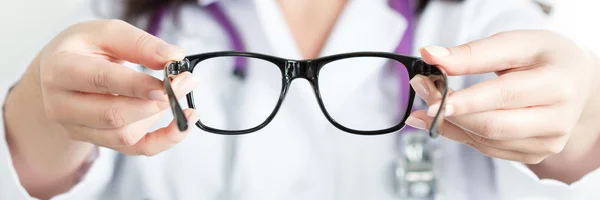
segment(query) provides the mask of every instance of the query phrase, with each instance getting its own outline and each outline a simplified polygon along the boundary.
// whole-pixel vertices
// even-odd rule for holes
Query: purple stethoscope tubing
[[[395,49],[395,53],[408,55],[412,55],[415,30],[415,11],[416,7],[415,0],[389,0],[388,2],[391,8],[392,8],[406,19],[407,23],[407,27],[399,44]],[[230,40],[230,46],[235,51],[247,51],[239,32],[224,12],[219,3],[214,2],[206,6],[206,9],[217,22],[224,29]],[[162,6],[151,16],[149,25],[147,29],[148,33],[157,36],[160,29],[161,23],[168,10],[168,6]],[[238,56],[235,61],[235,71],[245,71],[247,67],[247,59]],[[409,80],[408,73],[404,73],[403,66],[398,66],[397,73],[401,80]],[[404,92],[400,104],[401,105],[409,101],[409,93]],[[401,84],[401,91],[410,91],[410,85],[408,84]],[[416,130],[415,129],[407,125],[402,131]]]

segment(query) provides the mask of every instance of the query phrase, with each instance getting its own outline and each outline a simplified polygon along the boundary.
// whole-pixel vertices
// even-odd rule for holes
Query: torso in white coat
[[[305,81],[294,81],[285,101],[274,120],[259,132],[237,137],[236,159],[233,166],[232,189],[233,199],[250,200],[277,200],[310,199],[363,200],[367,199],[388,200],[397,199],[393,186],[393,165],[398,156],[397,149],[398,134],[374,136],[360,136],[348,134],[337,129],[326,120],[318,106],[310,85]],[[163,153],[152,157],[127,157],[102,148],[98,159],[84,180],[69,193],[61,197],[71,199],[201,199],[209,200],[218,199],[225,184],[225,138],[230,137],[206,133],[195,127],[182,143]],[[419,18],[414,49],[427,45],[451,46],[460,44],[506,30],[540,27],[543,22],[542,13],[534,4],[523,0],[468,0],[462,3],[433,1]],[[440,182],[445,199],[515,199],[514,184],[532,184],[532,190],[540,184],[528,172],[509,162],[489,159],[472,149],[440,137],[436,142],[440,148],[443,159],[439,166],[442,171]],[[403,35],[406,25],[405,19],[389,7],[386,0],[350,0],[335,26],[322,51],[322,55],[359,51],[380,51],[393,52]],[[240,31],[249,51],[296,59],[302,58],[275,0],[222,0],[223,9]],[[189,5],[180,10],[180,24],[171,23],[172,15],[165,18],[158,36],[185,49],[189,54],[225,50],[229,50],[229,39],[221,28],[201,6]],[[381,78],[380,66],[370,66],[373,70],[354,86],[341,88],[340,96],[334,97],[348,101],[364,101],[368,98],[386,98],[381,90],[372,90],[377,79]],[[265,91],[260,80],[265,73],[249,65],[250,72],[243,89],[251,91]],[[482,80],[481,76],[464,78],[450,77],[450,87],[459,89]],[[243,97],[239,103],[259,109],[271,109],[273,105]],[[372,109],[364,109],[365,114],[373,116],[372,120],[394,114]],[[224,119],[224,113],[215,108],[215,113],[200,113],[200,115]],[[164,126],[172,119],[168,111],[157,128]],[[206,95],[207,100],[222,101],[215,96]],[[237,118],[241,120],[247,119],[242,111]],[[162,74],[156,71],[155,76],[161,78]]]

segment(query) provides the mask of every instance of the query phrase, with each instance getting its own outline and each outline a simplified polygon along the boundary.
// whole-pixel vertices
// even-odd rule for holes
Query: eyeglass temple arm
[[[431,125],[429,129],[429,133],[431,138],[437,138],[440,134],[443,125],[445,113],[445,107],[449,89],[448,82],[448,78],[446,72],[441,68],[437,66],[428,64],[421,60],[417,60],[413,68],[415,74],[420,75],[432,82],[441,95],[440,107],[433,119]]]
[[[167,93],[169,102],[175,122],[180,132],[182,132],[188,129],[187,117],[185,115],[181,106],[178,101],[171,85],[172,77],[181,73],[188,70],[190,65],[189,66],[189,62],[186,58],[185,60],[176,62],[170,62],[166,65],[165,70],[165,75],[163,81],[166,93]]]

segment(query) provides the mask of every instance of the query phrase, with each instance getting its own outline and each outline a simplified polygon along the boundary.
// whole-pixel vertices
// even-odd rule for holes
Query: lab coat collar
[[[392,9],[389,5],[388,0],[349,0],[346,6],[340,15],[323,48],[320,56],[332,55],[333,54],[357,51],[378,51],[393,52],[399,44],[408,25],[406,20],[403,16]],[[258,8],[259,16],[262,16],[263,24],[265,31],[274,49],[273,53],[277,56],[291,58],[300,58],[301,54],[291,35],[276,4],[275,0],[253,0]]]
[[[407,22],[405,18],[390,7],[387,0],[350,0],[344,10],[341,14],[327,42],[322,51],[322,56],[332,54],[356,51],[380,51],[393,52],[398,45],[405,32],[407,26]]]

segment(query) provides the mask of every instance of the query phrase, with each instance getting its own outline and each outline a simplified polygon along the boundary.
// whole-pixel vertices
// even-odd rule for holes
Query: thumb
[[[421,56],[426,63],[437,65],[444,69],[450,75],[457,75],[480,74],[493,72],[497,72],[539,64],[539,59],[542,54],[548,50],[549,44],[553,39],[551,35],[541,31],[512,31],[493,35],[489,37],[467,43],[462,45],[450,47],[428,46],[420,49]]]
[[[119,20],[101,20],[93,23],[87,29],[93,37],[90,37],[93,43],[101,48],[105,52],[111,56],[116,58],[134,63],[141,64],[152,69],[158,70],[164,68],[165,63],[172,60],[182,60],[186,54],[183,49],[170,44],[134,26]]]

